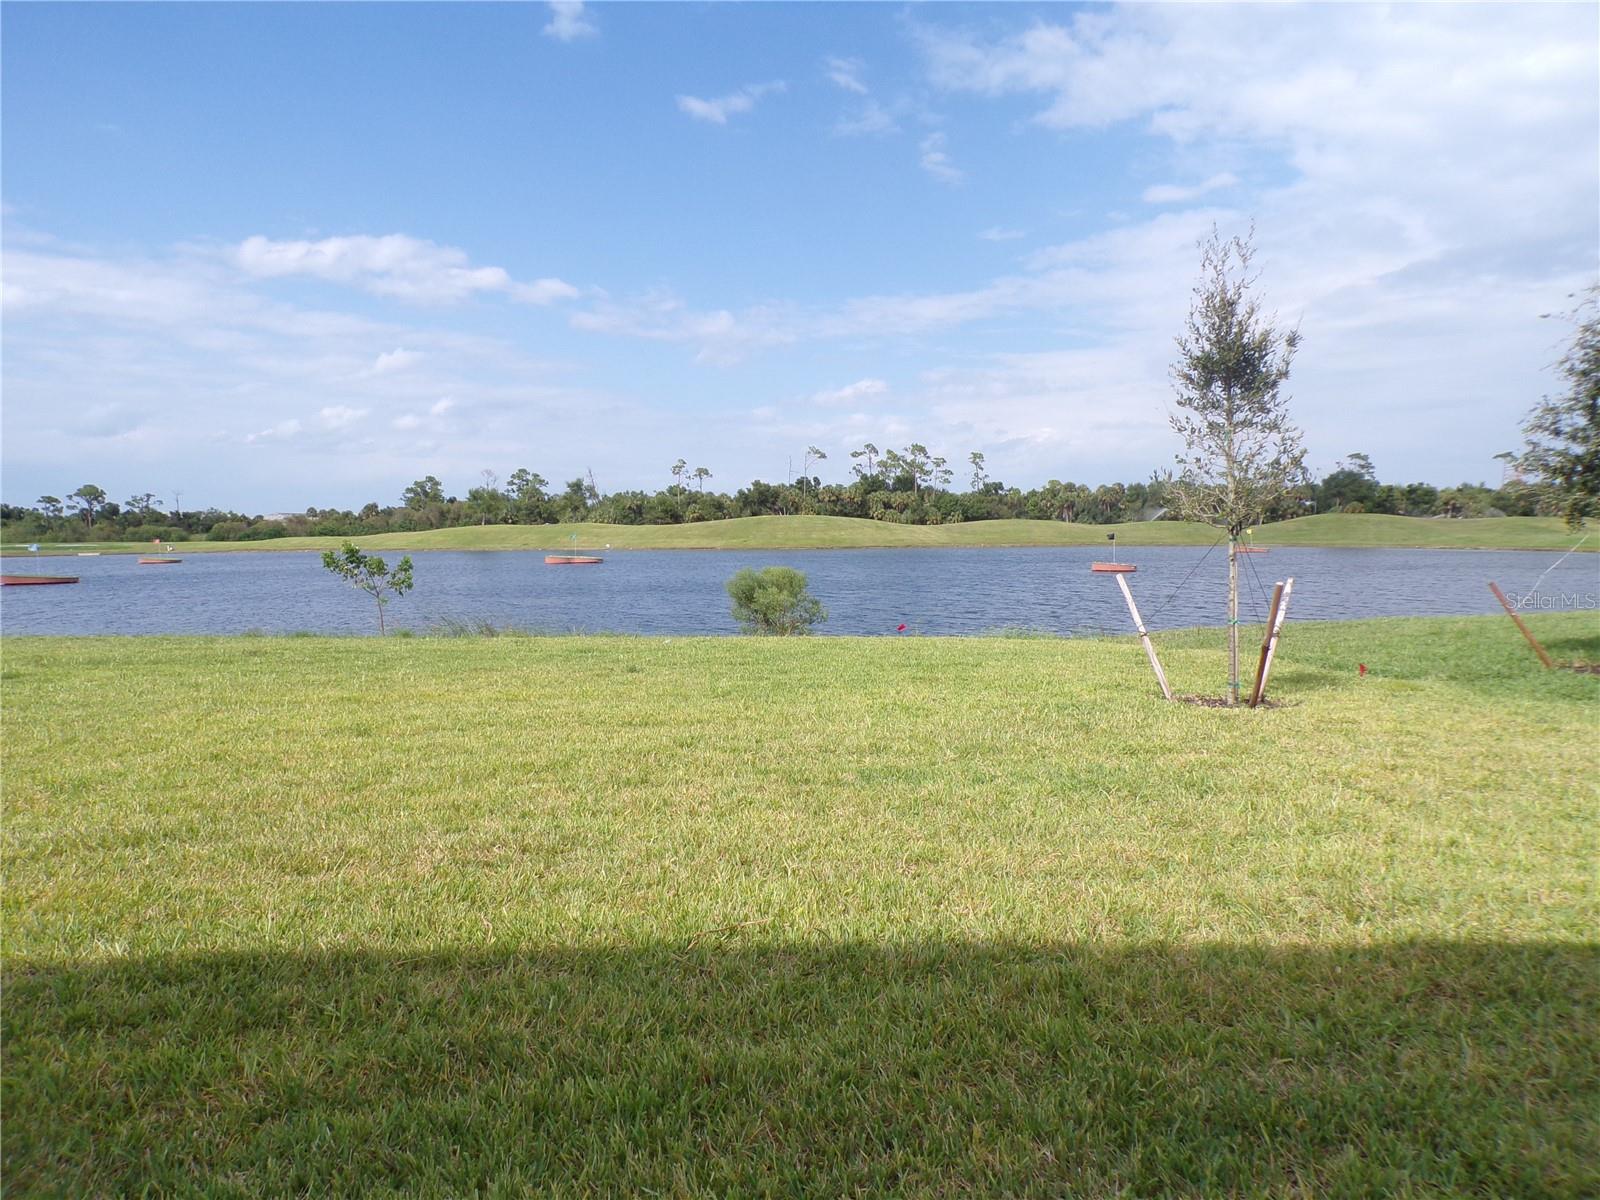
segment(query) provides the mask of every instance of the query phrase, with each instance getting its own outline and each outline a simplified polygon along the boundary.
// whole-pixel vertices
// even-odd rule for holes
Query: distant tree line
[[[462,497],[447,493],[439,478],[427,474],[404,488],[397,505],[370,502],[358,510],[309,508],[297,514],[251,515],[212,508],[190,510],[161,506],[155,493],[138,493],[119,504],[97,485],[85,484],[61,497],[42,495],[31,506],[0,504],[0,534],[6,541],[181,540],[247,541],[299,535],[352,536],[487,524],[551,524],[584,521],[624,525],[681,524],[747,516],[812,514],[930,525],[999,519],[1029,519],[1098,524],[1170,519],[1168,485],[1163,479],[1093,486],[1058,479],[1026,490],[989,477],[982,452],[970,453],[961,471],[966,488],[956,489],[955,469],[920,443],[882,451],[870,443],[849,451],[849,481],[825,482],[817,467],[829,458],[819,447],[806,447],[800,475],[784,482],[753,481],[731,493],[707,489],[711,471],[679,459],[666,470],[671,481],[658,491],[624,490],[602,495],[591,476],[574,478],[558,489],[527,468],[516,469],[503,479],[489,470]],[[1369,456],[1352,452],[1323,478],[1294,487],[1266,514],[1269,521],[1322,512],[1363,512],[1429,517],[1479,517],[1560,514],[1563,502],[1548,485],[1521,481],[1511,455],[1504,455],[1506,479],[1497,487],[1464,483],[1456,487],[1380,482]]]

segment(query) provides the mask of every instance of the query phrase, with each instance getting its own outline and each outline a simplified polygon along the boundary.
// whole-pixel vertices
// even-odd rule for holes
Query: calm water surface
[[[445,621],[476,621],[552,632],[589,631],[692,635],[736,633],[723,585],[738,568],[789,565],[804,571],[830,616],[821,631],[832,634],[891,634],[903,622],[911,632],[933,635],[975,634],[1011,626],[1063,633],[1130,632],[1129,619],[1113,577],[1090,574],[1089,563],[1106,555],[1099,547],[786,551],[608,551],[601,566],[547,566],[538,552],[414,552],[416,588],[386,609],[390,625],[421,630]],[[0,595],[0,629],[9,634],[235,634],[247,632],[367,633],[376,629],[372,600],[331,577],[313,552],[191,553],[177,566],[138,566],[133,556],[3,560],[6,573],[77,574],[82,582],[64,587],[6,588]],[[1243,616],[1260,621],[1274,580],[1296,578],[1291,616],[1302,620],[1500,612],[1485,584],[1493,579],[1511,596],[1527,593],[1560,553],[1343,549],[1276,549],[1241,559]],[[1154,630],[1223,622],[1227,566],[1223,548],[1123,548],[1119,556],[1139,567],[1128,579],[1148,623]],[[1546,607],[1594,607],[1600,596],[1600,556],[1574,553],[1537,585]]]

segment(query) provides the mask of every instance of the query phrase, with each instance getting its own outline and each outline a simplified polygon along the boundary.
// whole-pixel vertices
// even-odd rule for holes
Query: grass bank
[[[1135,642],[977,639],[5,639],[3,733],[5,1178],[21,1194],[549,1194],[1594,1195],[1597,1025],[1595,708],[1600,678],[1542,672],[1503,618],[1293,626],[1277,678],[1284,707],[1250,714],[1161,704]],[[1161,638],[1178,690],[1216,690],[1223,660],[1214,630]],[[1595,614],[1534,615],[1534,627],[1560,657],[1600,659]]]
[[[855,518],[806,516],[770,516],[670,526],[628,526],[585,523],[537,526],[499,525],[365,536],[353,539],[368,550],[552,550],[568,548],[575,533],[580,547],[626,549],[725,549],[729,550],[1008,546],[1104,546],[1109,532],[1128,545],[1213,545],[1219,534],[1211,527],[1174,522],[1099,525],[1017,520],[975,522],[940,526],[912,526]],[[1267,525],[1256,532],[1255,543],[1264,546],[1415,547],[1472,549],[1566,549],[1578,544],[1583,536],[1569,533],[1559,519],[1514,517],[1476,520],[1444,520],[1372,515],[1326,514]],[[192,541],[176,544],[184,553],[242,551],[299,551],[335,548],[349,538],[308,537],[249,542]],[[42,548],[46,554],[73,554],[85,550],[107,553],[149,553],[149,544],[107,542]],[[27,554],[25,546],[8,542],[0,550],[7,555]],[[1585,550],[1600,547],[1600,538],[1583,541]]]

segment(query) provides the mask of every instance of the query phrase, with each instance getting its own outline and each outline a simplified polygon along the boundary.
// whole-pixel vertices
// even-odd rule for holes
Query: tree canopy
[[[1588,518],[1600,515],[1600,283],[1589,288],[1584,298],[1570,316],[1576,328],[1572,342],[1556,365],[1567,386],[1565,394],[1544,398],[1531,413],[1523,429],[1527,440],[1519,465],[1555,487],[1568,527],[1577,528]]]
[[[1177,411],[1170,416],[1171,427],[1184,440],[1184,451],[1177,456],[1178,474],[1171,487],[1171,504],[1181,517],[1225,527],[1233,538],[1262,519],[1290,487],[1303,481],[1305,452],[1299,431],[1290,421],[1282,389],[1301,338],[1297,330],[1280,330],[1253,293],[1259,277],[1253,271],[1254,248],[1249,237],[1224,239],[1215,231],[1201,243],[1201,272],[1172,369]]]

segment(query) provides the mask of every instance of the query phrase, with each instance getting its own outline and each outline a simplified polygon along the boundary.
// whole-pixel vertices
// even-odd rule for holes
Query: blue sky
[[[1375,6],[660,4],[3,6],[3,400],[0,489],[14,503],[95,481],[118,498],[143,491],[252,512],[396,501],[405,483],[432,472],[454,493],[523,465],[559,482],[592,468],[602,489],[663,486],[677,457],[713,470],[713,487],[782,477],[812,443],[828,451],[823,478],[846,478],[851,447],[922,442],[956,462],[982,449],[994,476],[1019,485],[1140,479],[1172,462],[1167,369],[1194,278],[1198,236],[1256,228],[1267,301],[1305,336],[1290,391],[1318,468],[1363,450],[1386,479],[1492,480],[1527,408],[1551,388],[1564,327],[1546,318],[1600,270],[1600,11],[1591,5]]]

